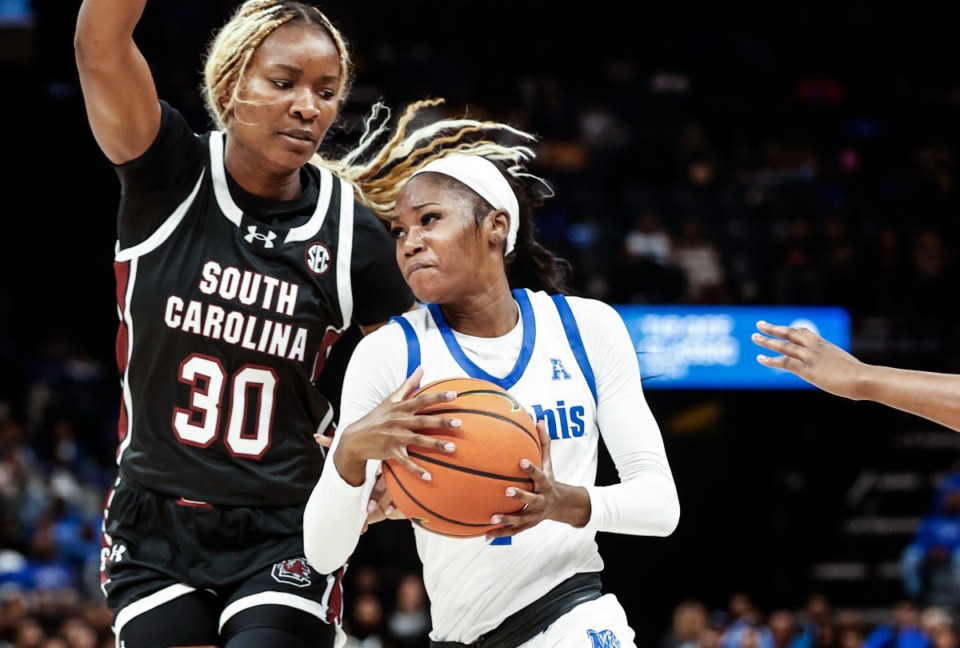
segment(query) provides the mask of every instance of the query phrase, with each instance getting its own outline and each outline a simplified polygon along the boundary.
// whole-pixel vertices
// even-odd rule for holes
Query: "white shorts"
[[[558,619],[540,634],[521,645],[519,648],[636,648],[634,641],[635,633],[628,623],[625,611],[614,594],[607,594],[598,599],[583,603]]]

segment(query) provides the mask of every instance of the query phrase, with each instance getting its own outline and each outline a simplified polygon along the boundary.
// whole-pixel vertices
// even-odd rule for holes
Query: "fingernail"
[[[507,488],[505,492],[507,497],[514,497],[516,493],[515,489],[511,487],[512,488]]]
[[[375,510],[377,506],[377,502],[373,500],[370,500],[367,505],[366,510],[367,514],[371,513]]]
[[[521,468],[525,469],[529,467],[531,465],[529,461],[530,460],[522,459],[520,463]]]
[[[763,320],[759,320],[758,323],[758,325],[766,325],[767,323]]]
[[[396,509],[396,507],[395,506],[391,504],[390,506],[389,504],[385,510],[385,514],[388,515],[392,514]]]
[[[445,395],[448,400],[454,400],[457,396],[457,392],[455,391],[447,391]]]
[[[422,478],[423,480],[428,481],[432,481],[432,476],[430,473],[426,472],[427,473],[423,473]]]
[[[450,420],[450,426],[456,428],[458,428],[462,426],[462,420],[457,418],[455,418]]]
[[[496,515],[491,518],[491,523],[494,524],[499,524],[503,521],[502,520],[501,516],[497,515]]]
[[[454,452],[456,449],[456,445],[451,442],[447,442],[449,443],[445,443],[443,447],[445,451],[450,452]]]

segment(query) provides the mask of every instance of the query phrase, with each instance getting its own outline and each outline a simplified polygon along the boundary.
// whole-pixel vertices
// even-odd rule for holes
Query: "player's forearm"
[[[323,573],[331,573],[344,564],[357,546],[364,521],[366,517],[364,490],[352,487],[338,478],[328,460],[321,478],[311,494],[304,512],[304,546],[305,556],[314,568]]]
[[[678,494],[672,477],[654,470],[639,478],[613,485],[588,487],[592,506],[590,526],[604,532],[660,537],[666,537],[674,532],[679,522],[680,510]]]
[[[960,432],[960,375],[926,372],[879,366],[870,366],[862,371],[857,391],[857,399],[877,402],[927,419]]]

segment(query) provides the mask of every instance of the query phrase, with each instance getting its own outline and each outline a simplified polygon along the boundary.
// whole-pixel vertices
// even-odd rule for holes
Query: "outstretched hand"
[[[760,320],[756,326],[764,335],[757,333],[752,334],[752,341],[759,346],[781,354],[776,357],[757,355],[757,362],[769,367],[789,371],[826,392],[846,398],[858,399],[857,385],[864,364],[839,347],[806,328],[775,325]]]
[[[339,432],[341,437],[334,455],[334,463],[342,478],[355,486],[364,482],[366,461],[392,459],[420,478],[428,481],[432,479],[430,473],[411,459],[408,452],[408,446],[416,446],[453,454],[456,448],[453,442],[417,432],[422,429],[458,428],[461,424],[460,419],[417,413],[428,406],[451,401],[456,398],[456,392],[428,392],[409,398],[404,398],[419,385],[422,375],[422,369],[418,368],[397,390],[366,415]]]

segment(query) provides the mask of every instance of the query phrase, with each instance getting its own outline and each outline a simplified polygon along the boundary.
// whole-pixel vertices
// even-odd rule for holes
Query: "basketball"
[[[477,537],[502,526],[489,523],[494,513],[509,514],[522,508],[522,502],[504,495],[508,486],[533,491],[533,482],[520,466],[521,459],[525,458],[541,467],[541,446],[534,419],[510,393],[490,382],[471,378],[449,378],[435,381],[412,392],[407,398],[427,392],[457,391],[457,399],[428,407],[419,412],[462,420],[461,428],[422,429],[418,432],[454,441],[456,449],[452,454],[414,446],[408,448],[409,456],[432,474],[432,481],[425,481],[390,458],[384,462],[382,472],[386,486],[395,506],[415,525],[427,531],[454,538]]]

